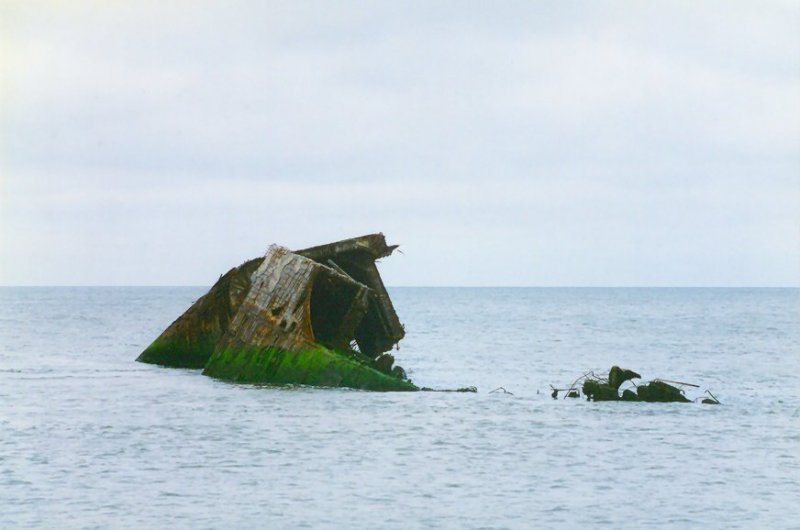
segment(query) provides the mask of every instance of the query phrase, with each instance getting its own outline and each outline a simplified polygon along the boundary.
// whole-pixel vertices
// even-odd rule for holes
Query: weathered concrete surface
[[[146,349],[138,356],[137,361],[171,367],[188,368],[203,368],[214,351],[216,344],[227,330],[231,319],[236,313],[240,305],[251,286],[251,275],[262,262],[264,258],[257,258],[232,269],[219,279],[209,292],[199,299],[182,315],[176,320]]]
[[[376,260],[389,256],[398,246],[386,244],[385,237],[381,234],[374,234],[295,251],[296,253],[321,264],[330,266],[343,274],[368,287],[371,291],[368,310],[355,332],[354,337],[361,353],[373,358],[383,352],[388,351],[405,336],[405,331],[395,311],[377,268]]]
[[[230,271],[140,355],[137,360],[169,366],[204,368],[205,375],[238,382],[276,384],[302,384],[320,386],[341,386],[372,390],[417,390],[400,367],[392,367],[393,356],[377,356],[392,348],[404,334],[373,261],[389,254],[395,247],[387,246],[381,233],[296,252],[272,244],[263,258],[252,260]]]

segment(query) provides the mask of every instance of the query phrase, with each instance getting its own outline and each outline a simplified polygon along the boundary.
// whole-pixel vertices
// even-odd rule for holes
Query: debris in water
[[[633,380],[642,378],[639,373],[613,365],[607,374],[596,374],[590,370],[579,377],[566,389],[559,389],[551,386],[553,399],[557,399],[560,391],[566,391],[565,397],[579,397],[582,393],[589,401],[629,401],[652,402],[690,402],[684,391],[685,387],[700,388],[696,384],[660,379],[655,379],[646,383],[637,385]],[[711,392],[705,391],[710,397],[703,398],[701,402],[707,404],[721,404]],[[619,393],[621,385],[629,381],[633,387],[623,389],[621,397]],[[579,390],[577,386],[582,382]]]
[[[706,390],[706,392],[710,397],[703,398],[701,402],[701,403],[706,404],[712,404],[719,405],[720,403],[719,401],[710,391]]]

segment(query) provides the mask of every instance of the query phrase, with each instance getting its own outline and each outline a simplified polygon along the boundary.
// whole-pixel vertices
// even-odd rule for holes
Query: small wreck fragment
[[[173,367],[203,368],[203,374],[235,382],[343,387],[382,391],[411,391],[419,389],[407,379],[403,368],[393,365],[394,357],[388,353],[405,334],[375,264],[376,260],[390,255],[396,247],[387,245],[383,234],[373,234],[297,251],[271,244],[263,258],[252,259],[229,271],[202,297],[171,325],[138,357],[138,361]]]
[[[567,389],[552,388],[552,397],[557,400],[559,392],[566,391],[565,397],[578,398],[582,394],[590,401],[631,401],[654,402],[691,402],[684,394],[684,387],[700,388],[696,384],[674,381],[668,381],[661,379],[656,379],[644,384],[637,385],[633,380],[642,378],[639,374],[631,370],[613,366],[607,374],[596,374],[592,372],[585,373],[574,381]],[[710,392],[706,391],[707,396],[701,402],[705,404],[719,404],[718,400]],[[631,388],[625,388],[620,396],[619,390],[622,384],[631,381]]]

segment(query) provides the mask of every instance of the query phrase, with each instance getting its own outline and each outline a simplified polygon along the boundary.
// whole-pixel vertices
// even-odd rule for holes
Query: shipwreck
[[[202,368],[205,375],[234,382],[282,385],[288,384],[350,388],[380,391],[419,391],[389,353],[406,334],[376,267],[376,260],[389,256],[397,246],[387,245],[384,234],[373,234],[296,251],[272,244],[263,257],[250,260],[230,270],[143,351],[136,361],[171,367]]]

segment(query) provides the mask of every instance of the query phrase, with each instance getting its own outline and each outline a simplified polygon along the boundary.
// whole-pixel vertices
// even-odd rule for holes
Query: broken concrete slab
[[[685,397],[680,389],[662,381],[654,380],[645,385],[641,385],[637,387],[637,394],[640,401],[651,402],[689,402],[690,400]]]
[[[615,365],[610,369],[608,377],[608,384],[613,388],[617,390],[620,388],[621,384],[629,380],[641,378],[639,374],[631,370],[621,368]]]
[[[588,379],[583,382],[582,391],[589,401],[614,401],[619,399],[618,389],[615,388],[606,383],[596,380]]]

